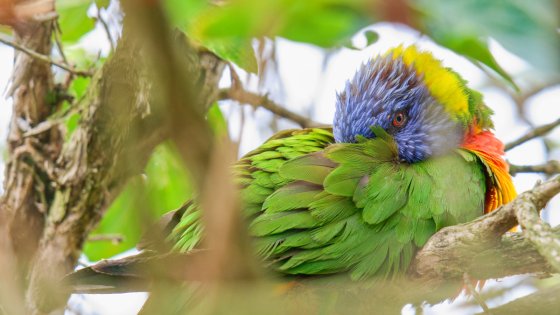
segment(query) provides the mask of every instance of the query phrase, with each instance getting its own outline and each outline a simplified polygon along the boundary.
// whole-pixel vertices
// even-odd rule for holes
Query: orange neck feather
[[[504,152],[504,144],[494,136],[492,132],[486,130],[482,130],[477,126],[470,129],[466,134],[462,146],[462,148],[467,150],[477,155],[486,165],[488,170],[487,179],[487,188],[485,206],[485,213],[491,212],[500,206],[509,202],[514,199],[517,194],[510,175],[509,174],[509,167],[507,163],[503,158]]]

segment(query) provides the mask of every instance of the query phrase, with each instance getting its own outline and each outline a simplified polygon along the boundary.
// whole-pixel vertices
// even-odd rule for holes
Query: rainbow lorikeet
[[[431,235],[443,227],[469,221],[513,199],[516,194],[503,157],[503,145],[489,130],[492,126],[491,111],[483,102],[480,94],[470,89],[458,74],[446,68],[430,54],[413,47],[398,47],[362,65],[337,98],[333,129],[305,129],[280,132],[241,159],[234,168],[249,222],[249,233],[254,239],[257,255],[274,263],[273,268],[281,273],[313,275],[347,272],[355,279],[378,275],[385,276],[406,271],[416,250],[424,245]],[[197,247],[203,235],[196,203],[191,203],[170,235],[176,250],[187,252]]]
[[[492,134],[491,110],[483,103],[481,95],[468,87],[458,74],[445,67],[429,53],[418,50],[414,45],[407,48],[400,46],[364,64],[338,95],[333,127],[282,131],[239,160],[234,167],[235,176],[241,188],[244,211],[257,255],[270,262],[273,270],[286,274],[310,275],[348,273],[354,280],[374,276],[385,277],[405,272],[415,253],[435,232],[444,227],[469,221],[512,200],[516,194],[503,157],[503,144]],[[201,214],[195,201],[184,206],[168,238],[177,252],[188,252],[198,247],[203,237]]]

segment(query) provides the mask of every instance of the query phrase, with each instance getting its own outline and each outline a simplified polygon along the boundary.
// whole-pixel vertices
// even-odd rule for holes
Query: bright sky
[[[330,124],[334,113],[335,94],[354,73],[358,66],[372,56],[382,53],[391,47],[401,44],[416,44],[431,51],[447,65],[453,68],[469,81],[471,87],[478,88],[484,85],[485,76],[481,71],[465,59],[435,45],[415,31],[402,27],[396,27],[386,24],[378,24],[372,28],[380,34],[380,40],[366,49],[359,51],[345,49],[331,55],[324,69],[325,55],[321,50],[307,45],[294,43],[283,40],[278,41],[279,72],[283,83],[283,91],[277,83],[269,84],[271,97],[294,111],[311,115],[312,119]],[[74,296],[71,303],[79,306],[83,314],[136,314],[140,305],[145,298],[145,294],[129,294],[106,296]],[[513,103],[501,92],[494,88],[483,88],[483,92],[488,105],[495,110],[496,135],[505,142],[515,139],[528,130],[527,126],[515,116]],[[272,134],[267,129],[271,114],[262,109],[254,111],[245,106],[245,128],[242,136],[241,149],[242,153],[249,151],[268,138]],[[537,125],[550,122],[560,117],[560,88],[547,90],[530,100],[530,120]],[[545,150],[541,140],[534,140],[507,153],[507,159],[516,164],[537,164],[545,161]],[[503,50],[499,45],[494,43],[492,47],[496,57],[507,71],[515,78],[516,74],[529,70],[523,61]],[[0,45],[0,91],[4,92],[12,70],[13,54],[12,49]],[[0,97],[0,149],[4,152],[6,136],[11,109],[11,100]],[[226,117],[230,117],[230,131],[232,135],[238,135],[241,107],[230,102],[225,102],[221,105]],[[105,52],[108,46],[105,36],[99,29],[89,35],[83,43],[88,49],[96,50],[101,46]],[[519,192],[529,189],[543,176],[531,174],[520,174],[513,179]],[[557,197],[548,208],[557,208],[555,212],[545,211],[545,216],[553,225],[560,224],[560,205]],[[444,314],[449,311],[449,305],[443,304],[426,311],[428,314]],[[509,300],[528,293],[531,289],[525,286],[506,298]],[[281,129],[297,127],[288,122],[280,122]],[[560,128],[549,138],[560,142]],[[4,175],[4,164],[0,159],[0,180]],[[519,277],[506,280],[505,284],[519,281]],[[551,157],[559,159],[559,152],[553,152]],[[363,42],[363,38],[356,36],[356,43]],[[493,300],[489,303],[503,303],[503,300]],[[490,288],[497,284],[491,282],[485,287]],[[227,75],[223,82],[227,82]]]

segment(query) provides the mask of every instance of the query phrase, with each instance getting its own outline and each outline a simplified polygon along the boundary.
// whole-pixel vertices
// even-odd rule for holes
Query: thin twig
[[[513,148],[533,139],[544,135],[548,133],[560,125],[560,118],[554,121],[554,122],[537,127],[531,130],[521,137],[505,145],[505,150],[507,151]]]
[[[34,127],[25,131],[23,135],[24,138],[37,135],[47,131],[51,129],[52,127],[56,126],[61,123],[61,119],[51,119],[49,120],[43,121]]]
[[[254,106],[255,107],[260,107],[264,108],[276,115],[287,119],[293,121],[304,128],[321,126],[325,125],[314,121],[299,114],[293,112],[287,109],[271,100],[265,95],[259,95],[255,93],[244,90],[241,86],[236,87],[232,86],[232,88],[226,89],[221,89],[219,92],[219,99],[222,100],[229,99]]]
[[[556,160],[551,160],[543,164],[535,165],[521,165],[509,164],[510,168],[509,171],[511,175],[515,175],[519,173],[543,173],[548,175],[552,175],[560,173],[560,162]]]
[[[111,50],[112,52],[115,49],[113,39],[108,25],[106,21],[102,17],[100,8],[97,8],[97,15],[96,19],[100,22],[106,34],[110,44]]]
[[[93,242],[104,241],[108,241],[115,245],[118,244],[122,243],[124,241],[124,237],[120,234],[94,234],[96,235],[91,235],[88,237],[88,241]]]
[[[482,309],[485,314],[492,314],[488,306],[484,300],[473,285],[473,281],[468,274],[466,271],[463,275],[463,281],[469,292],[473,297]]]
[[[59,52],[65,64],[69,64],[68,60],[64,52],[64,50],[60,36],[62,33],[58,20],[54,20],[56,21],[53,21],[53,26],[54,30],[53,32],[57,49]],[[74,74],[72,72],[68,72],[64,80],[62,81],[64,82],[62,86],[63,86],[65,90],[68,90],[74,78]]]
[[[54,20],[56,21],[53,21],[54,32],[53,32],[57,49],[59,52],[65,64],[68,64],[68,61],[63,49],[62,41],[61,40],[60,35],[62,32],[59,25],[58,20]]]
[[[75,69],[73,66],[60,62],[52,60],[49,56],[44,55],[32,50],[22,46],[12,41],[7,39],[0,36],[0,42],[4,44],[22,52],[37,60],[56,66],[64,70],[72,73],[76,75],[85,77],[89,77],[93,75],[90,71],[84,71]]]

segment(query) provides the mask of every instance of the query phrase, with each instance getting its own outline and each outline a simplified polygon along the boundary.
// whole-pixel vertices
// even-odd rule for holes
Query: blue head
[[[378,126],[382,128],[392,136],[397,144],[400,160],[410,163],[418,162],[426,159],[431,156],[440,155],[460,146],[463,135],[463,126],[456,120],[452,119],[444,107],[436,101],[424,83],[423,76],[418,74],[414,66],[406,65],[401,58],[394,59],[390,54],[369,61],[359,69],[352,80],[347,82],[343,91],[338,94],[333,129],[336,142],[356,142],[356,137],[360,135],[369,138],[376,137],[371,130],[371,126]]]

